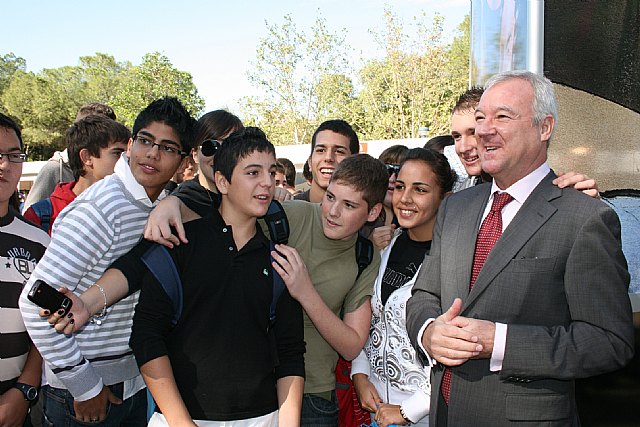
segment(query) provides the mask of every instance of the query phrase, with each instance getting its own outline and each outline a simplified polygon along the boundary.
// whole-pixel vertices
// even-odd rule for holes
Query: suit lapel
[[[462,215],[463,219],[459,223],[458,233],[455,240],[456,244],[455,253],[456,260],[455,267],[455,281],[457,284],[457,296],[462,298],[463,302],[466,300],[469,293],[469,286],[473,264],[476,240],[482,217],[483,212],[489,198],[491,190],[491,183],[484,185],[485,190],[476,194],[474,198],[467,203],[460,212],[457,212],[453,215]]]
[[[491,251],[484,265],[477,278],[474,286],[465,304],[463,310],[471,304],[509,263],[522,248],[539,229],[557,210],[549,201],[561,196],[562,191],[550,182],[556,177],[551,171],[532,192]]]

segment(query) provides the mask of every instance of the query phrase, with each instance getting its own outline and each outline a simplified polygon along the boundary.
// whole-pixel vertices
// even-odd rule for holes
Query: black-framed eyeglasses
[[[166,153],[172,155],[179,155],[183,157],[187,155],[187,153],[182,151],[178,148],[167,145],[156,143],[145,137],[140,135],[135,135],[134,142],[138,143],[142,146],[149,150],[154,147],[158,147],[158,151],[161,153]]]
[[[6,158],[9,162],[14,163],[21,163],[25,162],[27,155],[24,153],[13,152],[15,153],[0,153],[0,161]]]
[[[221,141],[213,139],[208,139],[210,140],[205,140],[200,146],[201,153],[205,156],[208,157],[213,156],[221,145]]]
[[[385,168],[387,169],[389,176],[390,177],[395,174],[397,176],[400,170],[400,165],[394,164],[385,164]]]

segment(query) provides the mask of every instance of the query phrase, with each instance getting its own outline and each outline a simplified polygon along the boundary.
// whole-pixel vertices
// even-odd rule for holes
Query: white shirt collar
[[[152,202],[149,198],[144,187],[138,183],[131,171],[129,159],[123,151],[120,158],[117,162],[114,169],[114,174],[120,178],[128,192],[132,195],[134,199],[141,202],[147,206],[152,207],[165,197],[166,197],[166,193],[162,191],[156,201]]]
[[[502,192],[506,192],[512,196],[521,206],[524,203],[531,193],[550,171],[551,170],[547,162],[544,162],[543,164],[533,171],[513,184],[505,190],[501,190],[493,180],[492,185],[491,192],[492,196],[496,191]]]

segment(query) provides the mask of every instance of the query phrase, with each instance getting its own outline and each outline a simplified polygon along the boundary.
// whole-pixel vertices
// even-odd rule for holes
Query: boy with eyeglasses
[[[15,191],[22,173],[22,165],[26,157],[22,150],[22,141],[20,129],[12,119],[0,113],[0,270],[0,425],[31,425],[28,416],[30,405],[34,403],[37,397],[41,374],[41,358],[37,350],[31,343],[18,308],[19,295],[35,266],[44,253],[49,240],[47,234],[24,219],[10,204],[10,200]]]
[[[138,115],[133,127],[134,138],[130,140],[126,152],[116,164],[114,173],[84,191],[59,215],[53,229],[53,238],[48,250],[32,275],[20,298],[20,306],[27,329],[34,343],[43,354],[47,385],[43,387],[45,421],[54,425],[81,425],[100,422],[109,426],[146,424],[146,397],[145,386],[128,344],[134,308],[139,297],[136,292],[103,311],[80,331],[72,336],[58,334],[39,314],[39,308],[25,297],[36,279],[42,280],[55,288],[65,287],[78,294],[92,286],[113,261],[136,245],[141,240],[144,225],[151,210],[164,194],[164,187],[179,167],[183,167],[192,145],[195,121],[176,98],[163,98],[153,102]]]

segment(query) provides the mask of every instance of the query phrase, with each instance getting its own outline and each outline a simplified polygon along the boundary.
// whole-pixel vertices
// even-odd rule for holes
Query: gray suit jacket
[[[437,317],[450,306],[457,297],[463,300],[463,316],[508,324],[508,330],[503,365],[501,372],[489,372],[489,359],[472,360],[452,369],[453,378],[448,413],[449,426],[508,426],[525,421],[533,425],[579,425],[574,395],[574,379],[596,375],[623,367],[633,356],[633,325],[628,293],[629,276],[620,241],[620,224],[615,212],[603,203],[572,189],[559,189],[551,183],[555,176],[552,171],[534,190],[494,247],[470,292],[469,287],[475,243],[483,211],[490,195],[491,185],[487,183],[455,194],[445,199],[439,209],[431,252],[425,260],[407,307],[407,327],[415,345],[419,329],[428,319]],[[432,370],[431,425],[435,425],[443,369],[441,365]]]

